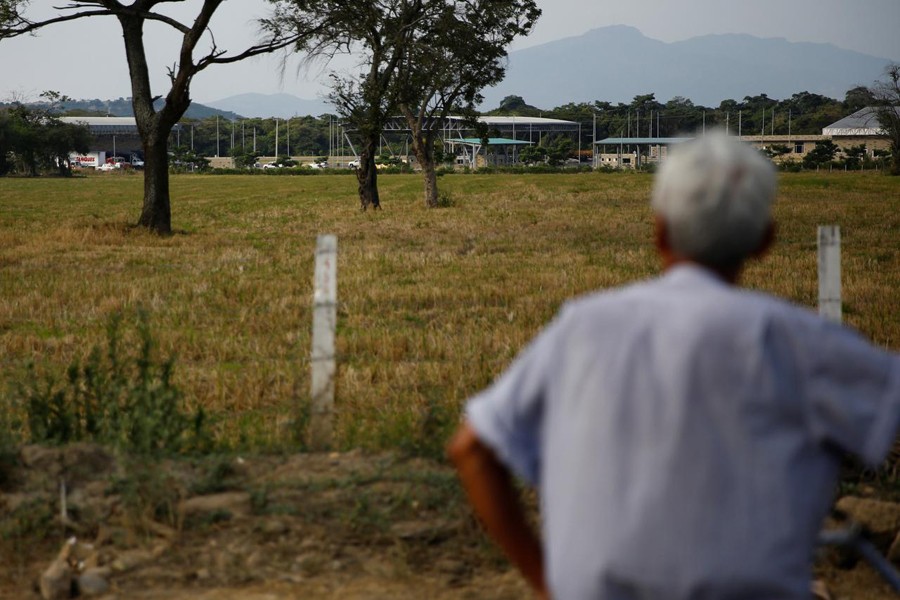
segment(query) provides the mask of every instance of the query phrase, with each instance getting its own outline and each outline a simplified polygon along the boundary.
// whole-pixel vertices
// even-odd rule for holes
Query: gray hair
[[[684,257],[712,267],[737,266],[759,248],[771,219],[771,206],[776,192],[776,177],[773,164],[756,150],[733,137],[715,133],[674,147],[656,175],[651,204],[653,209],[666,225],[672,249]]]

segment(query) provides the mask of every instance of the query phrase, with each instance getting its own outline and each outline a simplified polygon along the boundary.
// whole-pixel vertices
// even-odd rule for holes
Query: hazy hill
[[[801,90],[842,99],[847,90],[859,85],[868,85],[882,76],[888,60],[838,48],[829,44],[790,42],[781,38],[764,39],[742,34],[710,35],[668,44],[649,38],[633,27],[613,26],[593,30],[580,36],[563,39],[511,53],[506,79],[498,86],[486,91],[483,110],[495,107],[508,95],[523,96],[530,104],[550,108],[570,102],[593,101],[627,102],[639,94],[654,93],[662,103],[676,96],[686,97],[697,103],[716,106],[724,99],[742,100],[745,96],[764,93],[773,98],[786,98]]]
[[[270,117],[287,118],[297,116],[317,116],[328,113],[334,113],[334,109],[326,101],[304,99],[285,93],[267,95],[256,93],[246,93],[207,103],[208,106],[222,110],[231,111],[247,117],[266,118]]]
[[[127,117],[133,116],[133,110],[130,98],[120,98],[113,100],[90,99],[78,100],[70,100],[62,104],[61,111],[69,116],[104,116]],[[190,119],[202,119],[219,115],[225,119],[240,119],[241,115],[231,112],[217,109],[193,102],[185,113],[184,117]],[[160,99],[154,103],[158,110],[163,104],[164,100]],[[48,106],[43,102],[28,103],[35,106]],[[0,103],[0,108],[10,105],[8,103]]]

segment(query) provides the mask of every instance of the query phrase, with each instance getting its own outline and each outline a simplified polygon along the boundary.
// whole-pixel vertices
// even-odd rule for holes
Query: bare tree
[[[133,109],[145,157],[143,206],[138,224],[160,234],[169,234],[171,230],[171,213],[167,145],[169,134],[190,105],[190,84],[199,72],[214,64],[227,64],[295,45],[307,32],[298,28],[282,38],[271,32],[259,43],[234,53],[218,47],[209,28],[210,19],[226,0],[203,0],[192,23],[184,23],[158,11],[161,5],[183,2],[186,0],[137,0],[127,3],[116,0],[74,0],[56,9],[57,14],[50,18],[35,21],[28,17],[29,0],[0,0],[0,40],[32,33],[47,27],[74,20],[107,17],[115,17],[121,26],[130,76]],[[157,97],[152,94],[144,37],[144,27],[149,22],[160,23],[177,31],[182,36],[177,62],[167,70],[170,86],[163,105],[158,111],[153,104]],[[202,40],[206,49],[198,50]]]
[[[886,67],[885,78],[876,82],[869,90],[875,102],[873,109],[874,114],[878,121],[880,127],[889,141],[892,155],[890,174],[895,175],[900,175],[900,64],[895,63]]]

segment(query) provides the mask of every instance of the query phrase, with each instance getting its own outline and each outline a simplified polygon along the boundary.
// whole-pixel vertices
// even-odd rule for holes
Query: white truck
[[[83,154],[70,154],[69,158],[70,162],[73,167],[88,168],[95,168],[95,169],[106,162],[106,155],[105,151],[96,151]]]

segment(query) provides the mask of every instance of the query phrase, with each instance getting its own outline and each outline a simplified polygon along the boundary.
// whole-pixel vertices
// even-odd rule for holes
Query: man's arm
[[[519,569],[540,598],[545,599],[549,597],[544,574],[543,553],[539,539],[525,517],[525,512],[508,470],[496,457],[492,450],[480,441],[475,431],[468,423],[463,423],[448,446],[448,456],[455,466],[470,502],[488,534],[501,548],[514,565]]]

